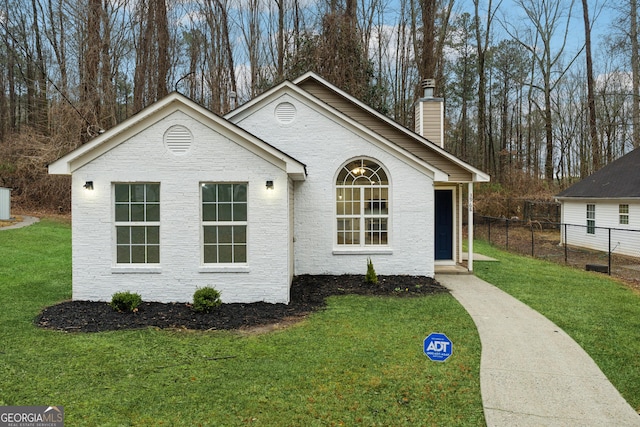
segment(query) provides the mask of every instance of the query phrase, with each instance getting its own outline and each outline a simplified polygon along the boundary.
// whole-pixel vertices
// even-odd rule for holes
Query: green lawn
[[[33,325],[34,316],[45,306],[71,297],[70,227],[46,220],[26,228],[0,232],[0,405],[62,405],[69,426],[170,425],[232,426],[249,424],[259,426],[313,426],[352,425],[375,426],[484,425],[479,385],[480,343],[474,324],[462,307],[449,295],[404,299],[347,296],[330,298],[328,307],[291,328],[266,334],[248,336],[230,332],[202,332],[147,330],[85,334],[73,334],[42,330]],[[454,354],[444,363],[430,361],[422,352],[423,339],[433,331],[446,333],[454,344]]]
[[[474,251],[499,259],[500,262],[474,262],[474,269],[477,276],[495,285],[541,313],[558,325],[582,346],[626,399],[636,410],[640,410],[640,295],[623,284],[604,275],[571,268],[549,262],[511,254],[494,248],[483,242],[475,242]]]

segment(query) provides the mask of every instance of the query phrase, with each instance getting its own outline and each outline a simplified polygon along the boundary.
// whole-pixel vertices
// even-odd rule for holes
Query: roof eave
[[[448,174],[387,140],[365,126],[325,103],[291,82],[286,81],[267,91],[235,110],[224,116],[224,118],[232,122],[236,122],[242,120],[245,114],[251,111],[249,107],[251,107],[263,102],[268,102],[269,99],[279,96],[280,91],[287,89],[304,99],[315,106],[327,110],[344,122],[349,124],[354,129],[366,136],[370,139],[391,148],[397,155],[401,155],[415,163],[417,167],[421,168],[425,174],[437,182],[450,182],[450,178]]]
[[[308,72],[293,80],[293,84],[297,86],[301,83],[307,80],[312,79],[318,82],[358,106],[364,109],[408,136],[417,139],[442,155],[452,162],[468,172],[472,175],[473,182],[490,182],[490,175],[489,175],[465,162],[448,152],[438,145],[401,125],[388,117],[380,113],[366,104],[325,80],[320,77],[316,74],[312,72]]]
[[[590,200],[621,201],[623,200],[640,201],[640,196],[610,196],[606,197],[600,196],[554,196],[554,200],[561,201],[567,201]]]
[[[294,180],[306,179],[306,165],[291,157],[252,134],[219,116],[176,91],[155,103],[84,145],[76,149],[52,163],[48,167],[48,173],[53,174],[70,175],[75,171],[112,148],[108,141],[113,140],[115,145],[119,144],[119,140],[123,141],[132,136],[125,133],[130,130],[135,133],[135,126],[153,117],[161,111],[174,105],[177,111],[182,105],[190,109],[202,119],[215,123],[227,133],[236,135],[246,141],[266,159],[270,158],[272,163],[277,164],[284,170],[290,171]]]

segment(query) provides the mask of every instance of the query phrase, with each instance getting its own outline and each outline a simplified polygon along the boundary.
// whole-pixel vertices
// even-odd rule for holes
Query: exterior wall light
[[[93,181],[86,181],[84,185],[82,186],[87,190],[94,190]]]
[[[274,188],[274,181],[272,180],[267,180],[266,183],[266,189],[269,190],[273,190]]]

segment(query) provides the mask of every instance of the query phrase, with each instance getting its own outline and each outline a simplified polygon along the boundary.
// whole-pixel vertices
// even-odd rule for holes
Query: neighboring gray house
[[[365,274],[367,258],[372,259],[378,275],[401,274],[433,276],[438,265],[451,265],[462,261],[462,210],[472,206],[473,182],[488,182],[489,176],[451,155],[439,145],[403,127],[315,75],[311,72],[291,82],[285,81],[222,118],[178,93],[171,94],[48,166],[51,174],[72,174],[73,300],[110,300],[113,293],[127,290],[140,293],[145,301],[189,302],[198,287],[212,286],[221,291],[223,302],[288,302],[292,276],[302,274]],[[442,128],[442,101],[428,96],[417,104],[418,129],[425,128],[430,117],[437,117]],[[472,229],[470,225],[469,266],[472,270]],[[470,199],[463,201],[462,192],[466,187]]]
[[[563,226],[562,241],[570,245],[603,251],[609,251],[609,229],[611,229],[611,249],[615,253],[640,257],[640,232],[632,232],[627,230],[640,230],[640,149],[635,149],[558,194],[556,198],[561,204],[561,222],[567,224],[565,237]]]

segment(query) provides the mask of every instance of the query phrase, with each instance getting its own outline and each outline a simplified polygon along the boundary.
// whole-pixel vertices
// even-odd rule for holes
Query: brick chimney
[[[415,106],[415,132],[441,147],[444,147],[444,102],[443,98],[438,98],[434,97],[435,89],[435,79],[424,79],[421,84],[423,91],[423,97],[418,100]]]

